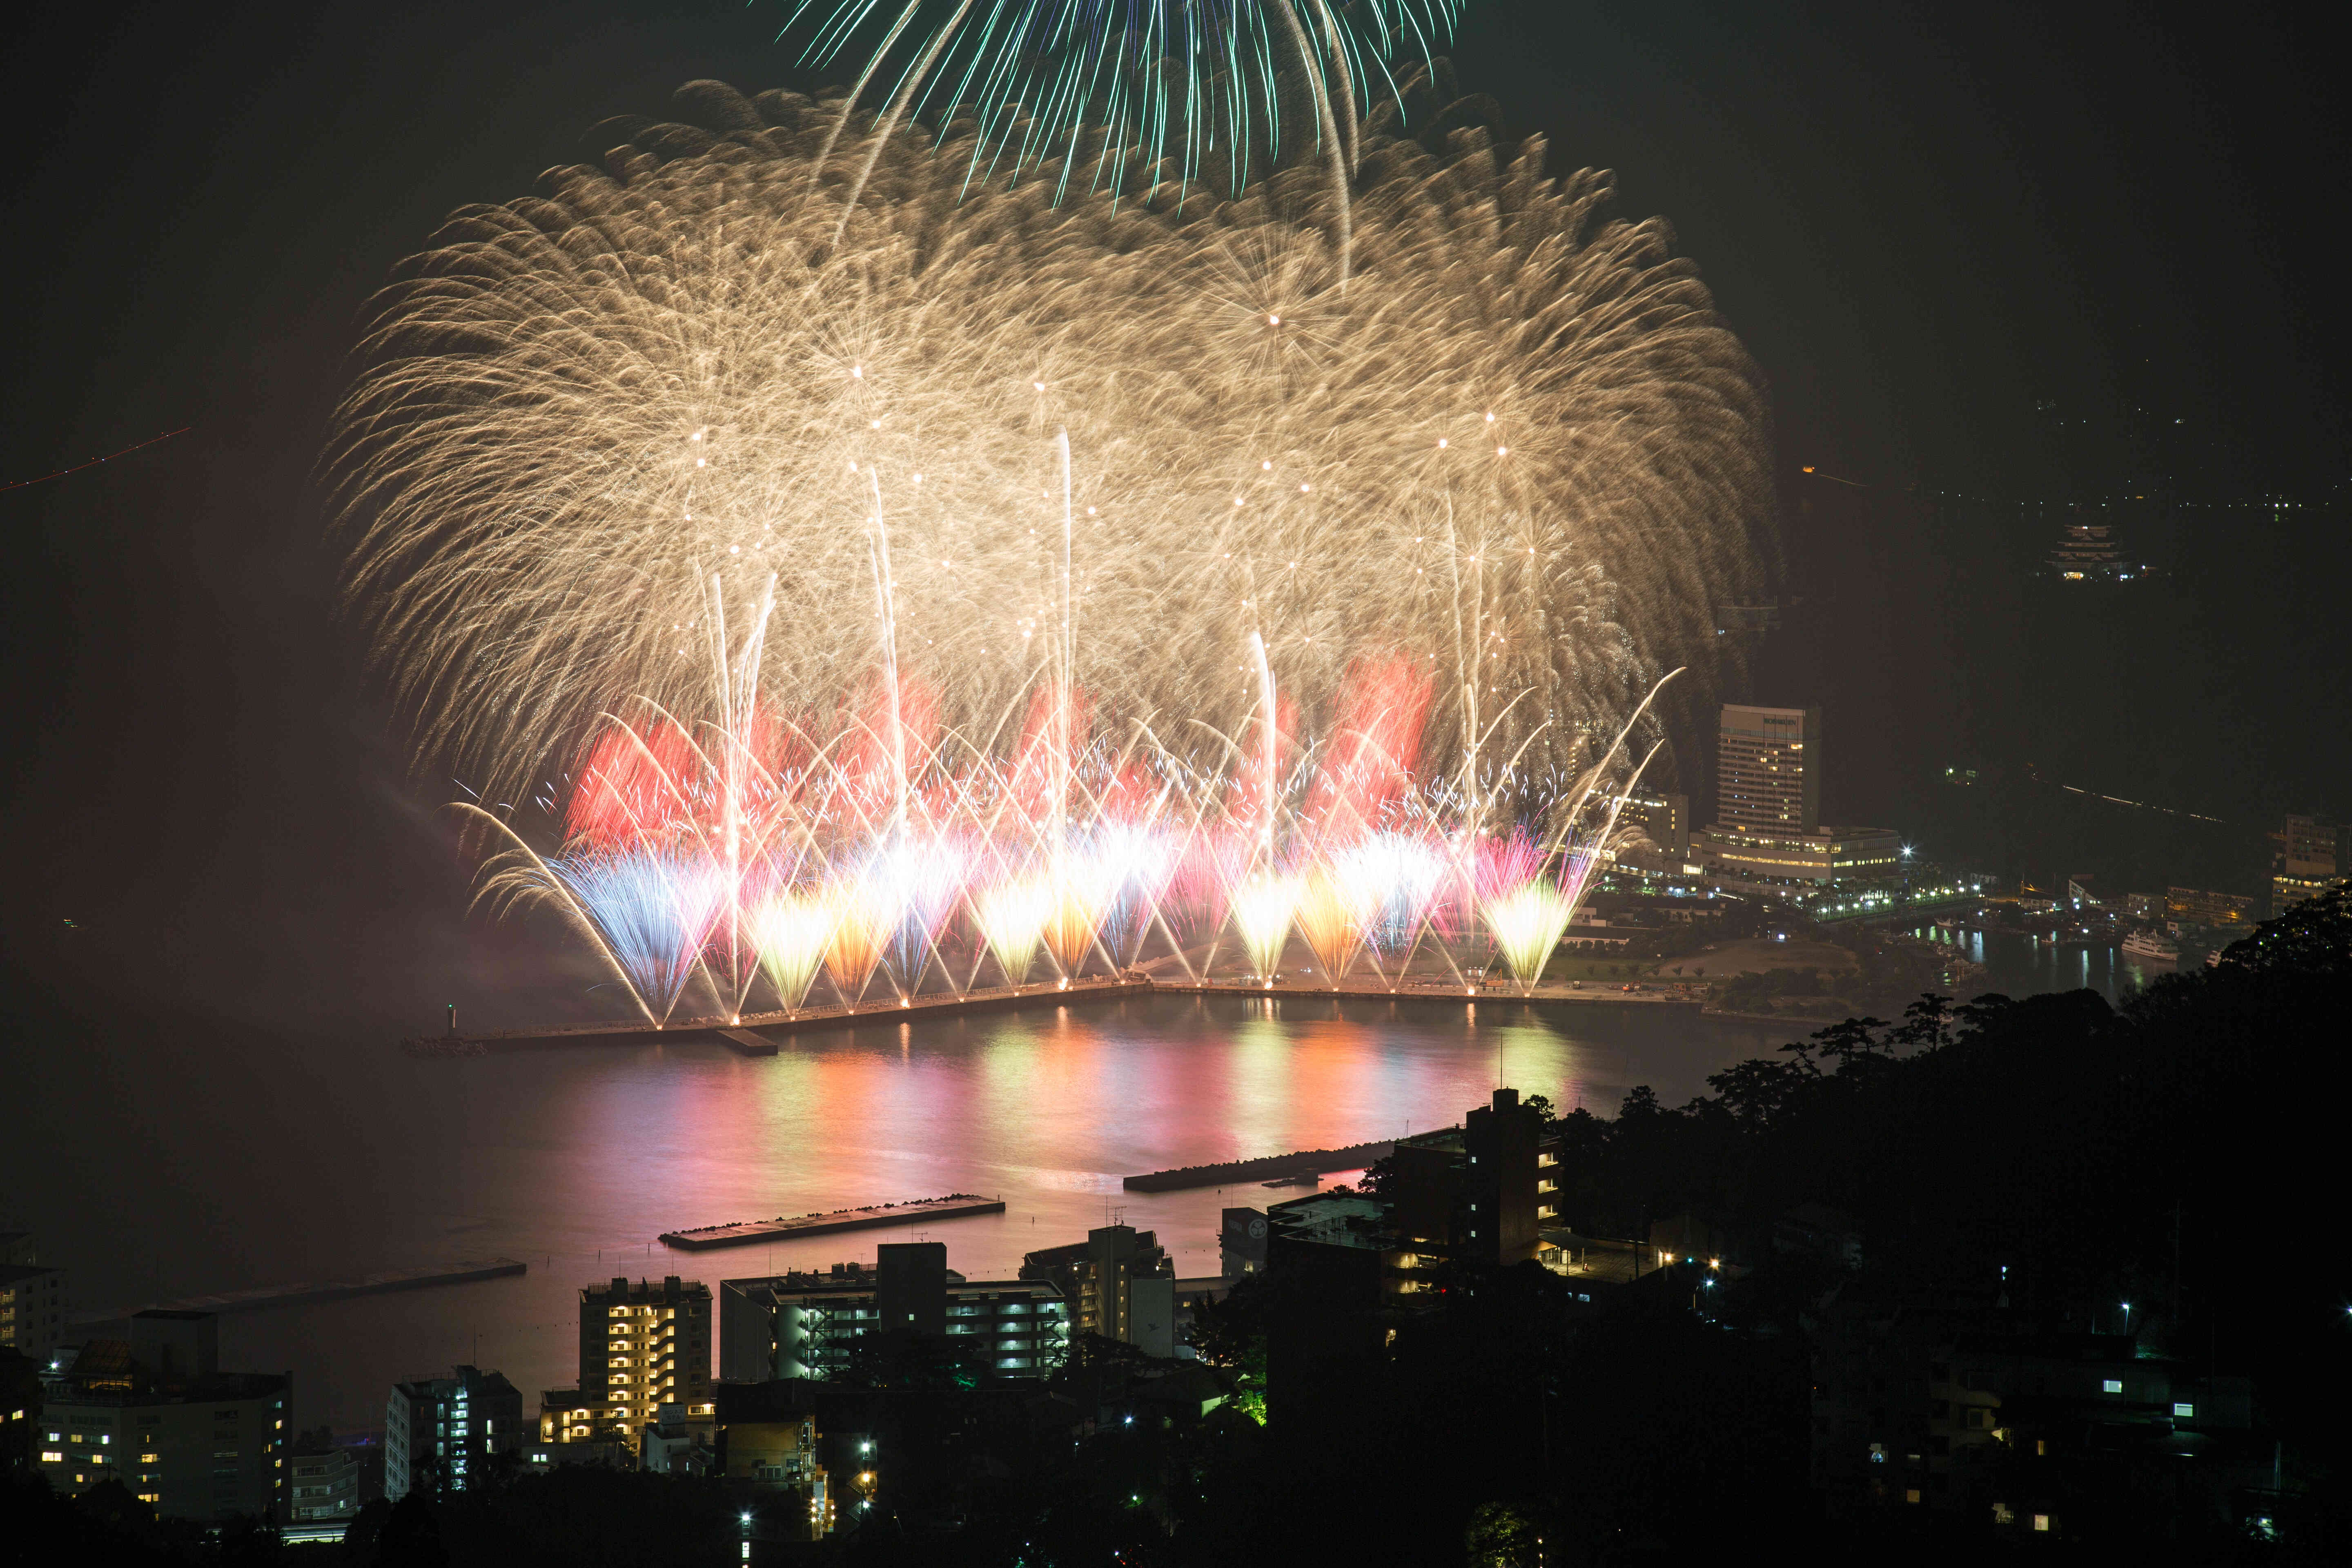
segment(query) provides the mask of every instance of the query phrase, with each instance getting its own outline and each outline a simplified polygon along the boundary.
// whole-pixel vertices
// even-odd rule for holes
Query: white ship
[[[2135,933],[2126,938],[2121,944],[2121,952],[2127,956],[2153,962],[2177,962],[2179,955],[2178,947],[2160,933],[2152,931]]]

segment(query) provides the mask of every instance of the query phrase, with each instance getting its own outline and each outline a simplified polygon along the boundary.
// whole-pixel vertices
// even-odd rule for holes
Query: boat
[[[2121,952],[2127,956],[2153,962],[2177,962],[2179,956],[2178,947],[2157,931],[2140,931],[2126,937],[2121,944]]]

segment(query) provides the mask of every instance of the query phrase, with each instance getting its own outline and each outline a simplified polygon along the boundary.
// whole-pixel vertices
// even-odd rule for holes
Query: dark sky
[[[1615,167],[1628,213],[1667,215],[1773,383],[1801,613],[1764,662],[1757,697],[1828,708],[1831,815],[1955,834],[1931,782],[1948,756],[2089,772],[2251,825],[2294,803],[2352,813],[2345,707],[2345,348],[2334,241],[2347,197],[2345,125],[2320,79],[2332,55],[2299,9],[1712,4],[1477,0],[1455,58],[1464,89],[1494,94],[1512,128],[1550,136],[1556,163]],[[596,155],[581,133],[607,114],[663,111],[677,83],[713,76],[751,89],[795,79],[773,37],[782,2],[478,4],[391,6],[42,8],[11,37],[4,483],[188,426],[172,443],[0,500],[6,540],[5,916],[10,959],[42,973],[99,973],[236,1014],[265,994],[295,1015],[496,991],[507,944],[463,926],[462,878],[338,629],[310,467],[368,291],[456,205],[522,195],[543,167]],[[2053,482],[2034,404],[2114,424],[2137,406],[2181,420],[2205,501],[2284,491],[2304,510],[2182,513],[2169,583],[2123,607],[2052,605],[2020,585],[2043,539],[1927,514],[1918,487],[2023,495]],[[1869,487],[1814,508],[1808,463]]]

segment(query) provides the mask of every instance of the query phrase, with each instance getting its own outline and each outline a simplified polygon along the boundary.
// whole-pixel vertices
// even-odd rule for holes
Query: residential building
[[[360,1505],[360,1467],[356,1458],[347,1449],[334,1448],[320,1452],[297,1453],[290,1457],[290,1521],[298,1525],[347,1520],[355,1515]]]
[[[1139,1407],[1124,1388],[1105,1400],[1082,1393],[1076,1403],[1033,1386],[874,1388],[818,1380],[773,1380],[753,1384],[723,1382],[716,1386],[715,1458],[719,1473],[742,1490],[769,1494],[761,1522],[782,1525],[779,1493],[797,1493],[810,1536],[820,1537],[877,1515],[891,1520],[890,1540],[938,1542],[1003,1495],[1003,1485],[1042,1476],[1066,1459],[1085,1424],[1119,1425]],[[1123,1366],[1115,1370],[1133,1385],[1181,1380],[1190,1390],[1209,1383],[1208,1397],[1219,1392],[1204,1369],[1166,1363],[1142,1372]],[[796,1530],[772,1527],[772,1539],[793,1539]]]
[[[1220,1235],[1221,1274],[1230,1280],[1263,1271],[1266,1263],[1268,1246],[1268,1228],[1266,1213],[1254,1208],[1242,1207],[1223,1209]]]
[[[881,1245],[872,1270],[855,1263],[835,1265],[829,1273],[802,1272],[720,1282],[720,1363],[723,1378],[749,1384],[780,1378],[824,1378],[847,1366],[855,1339],[893,1330],[946,1337],[964,1352],[971,1369],[989,1381],[1039,1378],[1058,1364],[1067,1345],[1070,1321],[1064,1299],[1053,1282],[1031,1279],[971,1281],[946,1266],[944,1243]]]
[[[64,1332],[63,1273],[59,1268],[31,1262],[0,1264],[0,1348],[12,1349],[37,1362],[45,1362],[58,1345]]]
[[[1411,1268],[1420,1262],[1399,1239],[1389,1205],[1369,1195],[1334,1191],[1275,1204],[1268,1208],[1266,1279],[1274,1285],[1265,1313],[1265,1412],[1294,1441],[1331,1442],[1363,1422],[1365,1401],[1382,1384],[1376,1371],[1386,1356],[1398,1305],[1427,1282],[1412,1278]]]
[[[2169,925],[2204,928],[2225,933],[2251,931],[2255,924],[2253,898],[2178,887],[2168,888],[2164,917]]]
[[[2336,877],[2319,878],[2294,877],[2284,874],[2273,874],[2270,886],[2270,914],[2273,918],[2298,905],[2325,892],[2342,879]]]
[[[2273,918],[2294,906],[2317,895],[2352,873],[2352,825],[2338,825],[2312,815],[2289,815],[2282,829],[2271,836],[2279,847],[2273,858],[2269,912]]]
[[[1906,1510],[1990,1523],[2000,1534],[2042,1534],[2086,1542],[2105,1523],[2153,1509],[2179,1520],[2206,1512],[2219,1535],[2243,1534],[2244,1518],[2231,1515],[2273,1487],[2273,1443],[2256,1432],[2249,1382],[2148,1353],[2130,1333],[2085,1331],[2081,1318],[2012,1310],[2005,1295],[1886,1290],[1864,1279],[1849,1281],[1808,1318],[1812,1376],[1811,1483],[1832,1514]]]
[[[574,1388],[542,1392],[540,1438],[550,1443],[635,1441],[637,1431],[656,1420],[662,1404],[682,1404],[689,1421],[711,1416],[712,1298],[706,1285],[670,1275],[657,1284],[614,1276],[608,1283],[586,1287],[580,1293],[579,1381]]]
[[[1558,1141],[1547,1133],[1540,1112],[1520,1103],[1516,1089],[1496,1089],[1488,1106],[1470,1110],[1462,1127],[1412,1136],[1396,1142],[1390,1160],[1391,1174],[1383,1192],[1396,1239],[1411,1270],[1448,1257],[1504,1267],[1537,1258],[1541,1244],[1539,1232],[1559,1225],[1556,1171],[1559,1162]]]
[[[1622,803],[1618,820],[1620,827],[1637,829],[1662,851],[1678,860],[1688,854],[1691,830],[1688,796],[1683,794],[1645,791],[1630,794]]]
[[[1377,1305],[1380,1297],[1411,1292],[1416,1283],[1408,1274],[1413,1265],[1397,1236],[1388,1204],[1367,1195],[1335,1189],[1275,1204],[1265,1212],[1267,1273],[1297,1277],[1303,1272],[1317,1277],[1318,1288],[1307,1293],[1319,1301],[1349,1300],[1364,1309]]]
[[[132,1315],[130,1340],[101,1339],[54,1350],[46,1373],[34,1460],[56,1492],[77,1494],[102,1481],[118,1481],[163,1517],[206,1521],[240,1517],[286,1517],[289,1496],[288,1415],[291,1377],[282,1374],[224,1373],[218,1369],[215,1322],[207,1313],[154,1310]]]
[[[1234,1279],[1221,1275],[1204,1278],[1179,1279],[1172,1281],[1173,1314],[1171,1335],[1174,1356],[1180,1360],[1197,1360],[1197,1353],[1191,1342],[1199,1308],[1224,1300],[1235,1282]]]
[[[787,1539],[820,1540],[839,1525],[840,1505],[829,1459],[849,1466],[848,1475],[865,1478],[869,1489],[880,1459],[871,1435],[856,1435],[845,1441],[821,1429],[817,1405],[824,1385],[772,1381],[745,1384],[724,1381],[715,1390],[713,1471],[758,1493],[799,1492],[804,1499],[805,1514],[784,1524],[782,1532]]]
[[[1152,1233],[1116,1225],[1091,1230],[1086,1242],[1028,1254],[1020,1271],[1021,1279],[1052,1283],[1070,1305],[1072,1330],[1135,1345],[1153,1356],[1169,1357],[1174,1354],[1175,1281],[1172,1264]]]
[[[1812,835],[1820,824],[1821,710],[1817,708],[1790,709],[1725,704],[1720,714],[1716,822],[1723,826],[1772,834]]]
[[[1774,1254],[1809,1258],[1820,1263],[1849,1272],[1860,1269],[1864,1259],[1864,1237],[1858,1221],[1846,1212],[1810,1201],[1782,1213],[1773,1222],[1769,1242]]]
[[[730,1407],[745,1395],[760,1402],[761,1407],[739,1416],[732,1408],[724,1409],[716,1426],[724,1436],[726,1447],[724,1474],[730,1479],[750,1481],[759,1485],[814,1488],[824,1470],[818,1458],[820,1436],[814,1414],[801,1408],[773,1409],[766,1389],[730,1384],[724,1386],[719,1403]]]
[[[713,1421],[709,1417],[690,1421],[682,1405],[672,1403],[660,1406],[656,1422],[646,1425],[640,1433],[638,1446],[639,1468],[651,1473],[699,1476],[711,1472]]]
[[[525,1437],[520,1394],[501,1373],[460,1364],[450,1377],[395,1383],[387,1403],[383,1447],[385,1458],[384,1496],[394,1502],[412,1491],[466,1490],[481,1465],[494,1456],[516,1452]]]

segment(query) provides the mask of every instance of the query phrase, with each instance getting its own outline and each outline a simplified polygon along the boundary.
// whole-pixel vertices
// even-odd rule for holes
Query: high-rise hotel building
[[[1776,708],[1727,704],[1720,711],[1716,824],[1691,839],[1691,854],[1724,874],[1774,883],[1822,883],[1888,878],[1899,871],[1902,851],[1899,836],[1891,829],[1821,825],[1822,719],[1819,708]]]
[[[1819,752],[1822,722],[1819,708],[1789,709],[1726,704],[1720,712],[1717,823],[1723,826],[1778,833],[1811,834],[1820,826]]]

